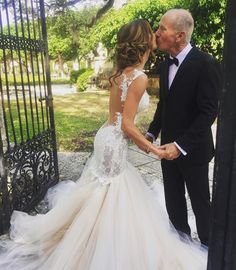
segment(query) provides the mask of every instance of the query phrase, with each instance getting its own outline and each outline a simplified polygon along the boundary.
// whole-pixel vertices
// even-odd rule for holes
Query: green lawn
[[[80,92],[63,96],[54,96],[54,111],[56,130],[58,151],[91,151],[93,148],[93,142],[94,136],[99,128],[108,118],[108,107],[109,91],[98,91],[96,92]],[[29,100],[27,99],[26,105],[27,109],[25,114],[24,104],[21,98],[18,103],[20,114],[18,113],[16,100],[12,100],[9,108],[7,102],[4,103],[5,108],[8,131],[10,135],[10,140],[14,142],[13,132],[15,132],[16,141],[18,144],[34,136],[34,129],[36,135],[44,129],[42,118],[41,102],[37,102],[39,117],[39,122],[37,121],[36,108],[33,104],[33,112],[31,113]],[[152,97],[151,100],[151,105],[148,111],[142,113],[137,124],[143,134],[145,133],[153,116],[156,106],[156,98]],[[43,106],[44,120],[46,116],[46,109],[44,101]],[[27,128],[28,126],[29,136],[27,136]],[[12,116],[12,123],[11,120],[11,114]],[[22,131],[22,138],[21,135],[21,129]],[[47,125],[45,120],[45,125]]]
[[[93,142],[93,138],[95,133],[102,124],[102,123],[106,121],[108,114],[108,91],[102,91],[94,93],[86,92],[81,92],[73,94],[62,96],[54,96],[54,109],[56,129],[57,138],[57,142],[59,151],[76,151],[91,150]]]
[[[99,128],[106,120],[108,116],[108,107],[109,91],[99,91],[97,92],[81,92],[64,96],[54,96],[54,108],[56,129],[58,150],[61,151],[91,151],[93,147],[93,138]],[[156,97],[151,97],[151,105],[148,111],[142,113],[137,124],[143,133],[145,132],[151,120],[156,108]]]

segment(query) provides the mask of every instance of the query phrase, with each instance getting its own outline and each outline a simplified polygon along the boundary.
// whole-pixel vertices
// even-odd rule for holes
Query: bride
[[[148,81],[147,77],[142,71],[151,51],[156,47],[154,35],[148,22],[140,18],[122,27],[117,35],[116,61],[116,73],[110,78],[111,86],[110,90],[109,119],[97,132],[94,142],[94,153],[92,157],[87,163],[82,175],[76,183],[68,182],[57,185],[49,191],[48,198],[52,208],[47,214],[32,216],[18,211],[14,211],[11,219],[10,240],[0,241],[0,270],[9,270],[109,270],[206,270],[207,253],[194,243],[180,240],[178,234],[170,224],[167,215],[158,202],[157,196],[144,182],[138,172],[127,160],[128,137],[132,139],[138,147],[147,153],[151,152],[160,157],[164,156],[164,152],[153,145],[143,136],[134,124],[136,115],[148,106],[149,98],[146,89]],[[69,188],[65,195],[65,188]]]

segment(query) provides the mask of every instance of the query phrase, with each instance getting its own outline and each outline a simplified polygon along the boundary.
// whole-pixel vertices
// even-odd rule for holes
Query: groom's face
[[[158,49],[162,51],[166,52],[170,54],[175,51],[175,49],[177,41],[177,34],[172,21],[171,19],[164,15],[161,19],[160,22],[159,27],[156,32],[157,46]]]

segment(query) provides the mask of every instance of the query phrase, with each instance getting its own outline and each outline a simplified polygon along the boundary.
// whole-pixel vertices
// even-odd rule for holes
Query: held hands
[[[166,144],[159,147],[155,147],[155,149],[153,151],[154,154],[158,156],[159,159],[164,159],[162,158],[169,160],[173,160],[179,157],[181,153],[179,149],[178,149],[174,143],[168,143],[170,144]],[[153,143],[153,138],[146,134],[145,138],[152,143]]]
[[[159,159],[164,159],[162,158],[169,160],[173,160],[179,157],[181,153],[179,149],[178,149],[174,143],[168,143],[170,144],[166,144],[159,147],[155,147],[155,151],[154,149],[153,153],[158,156]]]
[[[158,157],[156,158],[161,159],[165,157],[165,153],[166,151],[162,149],[159,148],[161,147],[155,147],[155,150],[154,148],[153,153]]]
[[[168,143],[170,144],[161,145],[158,149],[160,152],[159,156],[162,160],[162,158],[169,160],[173,160],[179,157],[181,153],[179,149],[178,149],[174,143]]]

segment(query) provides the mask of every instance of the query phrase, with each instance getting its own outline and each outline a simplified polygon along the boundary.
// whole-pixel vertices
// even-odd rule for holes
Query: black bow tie
[[[177,58],[168,58],[168,64],[170,67],[173,63],[174,64],[177,66],[179,65],[179,62]]]

